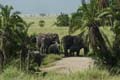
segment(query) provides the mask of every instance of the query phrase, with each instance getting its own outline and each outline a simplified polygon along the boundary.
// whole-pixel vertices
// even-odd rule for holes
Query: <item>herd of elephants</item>
[[[58,34],[54,33],[45,33],[47,34],[40,33],[40,34],[34,37],[33,40],[36,44],[37,49],[39,49],[40,53],[45,54],[51,54],[49,53],[58,54],[62,53],[66,56],[64,57],[73,56],[79,56],[80,50],[81,49],[82,49],[83,47],[84,51],[85,56],[88,52],[88,48],[81,37],[78,35],[73,36],[71,35],[67,35],[63,37],[62,37],[61,41]]]

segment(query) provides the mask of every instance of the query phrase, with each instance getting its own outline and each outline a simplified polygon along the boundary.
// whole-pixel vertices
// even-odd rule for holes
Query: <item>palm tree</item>
[[[87,34],[88,40],[90,42],[88,42],[91,46],[94,52],[98,54],[101,60],[106,61],[106,63],[111,64],[112,64],[112,63],[109,58],[111,58],[111,54],[108,53],[110,53],[107,46],[103,36],[100,30],[99,31],[99,27],[103,24],[101,24],[102,21],[100,17],[99,18],[101,11],[100,13],[100,9],[96,6],[98,6],[98,2],[95,0],[90,0],[90,2],[88,3],[85,2],[85,0],[82,0],[82,5],[79,9],[79,13],[80,12],[82,13],[82,17],[80,17],[80,21],[79,24],[77,24],[73,26],[70,27],[70,30],[73,30],[73,33],[75,29],[76,30],[75,28],[78,28],[76,29],[80,28],[81,30],[81,27],[83,31],[87,29]],[[85,27],[86,29],[84,29]]]
[[[16,27],[20,27],[21,25],[19,24],[23,22],[22,17],[21,19],[19,15],[18,17],[19,12],[13,12],[12,14],[13,7],[11,6],[5,5],[7,6],[0,5],[1,13],[0,11],[1,21],[0,29],[1,33],[1,40],[2,38],[1,43],[1,47],[3,51],[3,53],[7,55],[7,58],[10,54],[8,53],[11,53],[12,55],[13,51],[11,48],[15,48],[15,43],[16,45],[15,39],[15,35],[16,35],[15,31]],[[15,52],[15,49],[14,50]]]
[[[27,49],[28,49],[30,45],[27,44],[31,43],[29,41],[29,37],[28,32],[29,28],[33,23],[34,22],[27,23],[19,16],[20,12],[12,12],[13,8],[14,7],[10,6],[6,5],[7,6],[0,5],[1,12],[0,13],[0,24],[1,40],[0,45],[1,43],[1,49],[5,56],[7,56],[7,60],[12,58],[9,57],[15,58],[16,56],[17,58],[17,53],[21,51],[20,58],[21,62],[23,61],[24,64],[25,61],[25,57],[23,56],[27,54]],[[21,65],[23,64],[19,64]]]
[[[112,27],[113,25],[112,29],[115,35],[115,39],[113,43],[113,54],[116,59],[116,62],[118,66],[120,64],[119,60],[120,62],[120,52],[119,54],[120,50],[120,4],[119,6],[120,0],[117,0],[115,3],[113,0],[112,4],[113,3],[107,13],[109,13],[106,15],[111,15],[113,20],[113,24]]]
[[[25,63],[28,53],[29,48],[30,50],[30,43],[31,45],[30,40],[28,33],[28,31],[32,24],[34,24],[34,22],[27,23],[25,21],[23,24],[23,28],[25,28],[20,31],[19,29],[17,33],[19,37],[19,42],[20,40],[19,44],[20,42],[20,66],[22,70],[22,66],[24,70],[25,66]],[[29,62],[29,61],[28,60],[28,62]]]
[[[111,19],[112,21],[111,22],[112,26],[111,24],[112,28],[112,29],[115,35],[115,39],[113,43],[113,47],[112,51],[115,53],[113,54],[116,59],[119,59],[120,59],[119,55],[120,57],[119,51],[120,53],[120,47],[119,49],[120,42],[119,44],[120,40],[120,37],[119,39],[120,35],[120,16],[119,18],[120,14],[120,6],[119,8],[120,5],[118,4],[119,2],[119,0],[113,1],[115,0],[112,0],[110,6],[110,7],[105,9],[103,14],[100,16],[105,17],[107,17]],[[115,61],[117,62],[119,60]]]

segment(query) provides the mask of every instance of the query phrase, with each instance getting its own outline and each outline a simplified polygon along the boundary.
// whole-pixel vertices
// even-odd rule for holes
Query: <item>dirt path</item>
[[[88,69],[92,67],[93,67],[94,61],[92,58],[84,57],[71,57],[67,58],[63,58],[62,60],[56,61],[54,64],[53,62],[54,66],[46,68],[42,68],[41,70],[46,72],[51,71],[53,71],[61,73],[66,73],[75,72]]]

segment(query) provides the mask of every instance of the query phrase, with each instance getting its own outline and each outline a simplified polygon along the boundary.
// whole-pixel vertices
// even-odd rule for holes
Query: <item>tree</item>
[[[6,5],[6,6],[1,5],[0,7],[1,11],[1,15],[0,13],[1,19],[0,17],[1,21],[0,29],[1,35],[1,49],[3,52],[5,57],[6,54],[7,58],[10,58],[10,54],[12,56],[13,53],[14,55],[14,51],[16,50],[16,43],[14,38],[16,34],[15,35],[15,31],[16,27],[20,27],[20,25],[23,20],[18,16],[19,12],[12,12],[14,13],[10,12],[13,10],[13,7],[11,6]],[[13,49],[15,50],[12,50]]]
[[[94,52],[98,55],[99,59],[100,59],[107,64],[113,64],[112,60],[111,62],[111,58],[112,58],[109,50],[106,44],[105,39],[108,39],[103,37],[106,37],[104,36],[103,35],[99,29],[99,25],[100,26],[104,25],[100,23],[102,23],[102,20],[99,16],[101,15],[101,11],[98,6],[98,2],[95,0],[90,0],[90,2],[88,3],[85,2],[85,0],[82,0],[82,5],[79,9],[80,14],[81,12],[81,16],[80,18],[82,19],[80,19],[78,24],[75,25],[70,27],[70,31],[74,31],[73,32],[77,30],[78,29],[80,29],[84,31],[87,29],[87,32],[86,39],[88,42],[88,44],[90,44]]]
[[[19,16],[20,12],[12,12],[13,8],[12,6],[4,5],[6,6],[0,5],[0,11],[1,9],[0,14],[0,37],[1,41],[0,39],[0,44],[2,52],[4,55],[5,58],[6,56],[6,63],[9,59],[9,61],[13,60],[13,59],[18,57],[18,55],[16,54],[20,53],[21,50],[21,52],[20,56],[23,52],[26,56],[27,53],[27,49],[29,48],[29,39],[30,41],[29,37],[28,32],[29,27],[34,23],[32,22],[33,23],[28,23],[28,24]],[[24,61],[23,59],[25,58],[23,56],[22,59]]]
[[[27,23],[25,21],[23,24],[23,28],[25,28],[20,31],[19,29],[19,34],[18,32],[19,38],[18,37],[19,41],[20,45],[19,44],[20,48],[20,68],[25,70],[25,69],[27,65],[24,64],[27,64],[26,59],[28,55],[28,50],[30,49],[30,45],[31,43],[30,38],[28,34],[28,31],[32,24],[34,24],[34,22]]]
[[[58,26],[69,26],[69,16],[67,14],[61,13],[57,18],[57,22],[55,24]]]
[[[109,6],[109,0],[98,0],[98,4],[100,9],[102,8],[103,9]]]
[[[44,20],[40,20],[39,23],[39,24],[40,27],[44,27],[45,25],[45,21]]]
[[[113,1],[109,10],[108,9],[108,14],[106,15],[111,15],[113,20],[112,24],[113,22],[112,29],[115,35],[115,39],[113,43],[113,48],[112,51],[113,49],[113,54],[116,60],[116,65],[120,67],[119,63],[120,65],[120,52],[119,54],[120,50],[120,5],[117,3],[120,3],[120,1],[118,0],[115,2]]]
[[[119,0],[113,1],[115,0],[111,0],[110,5],[109,3],[109,8],[107,8],[103,10],[103,14],[101,14],[102,17],[106,17],[110,19],[110,26],[112,26],[111,29],[114,33],[115,35],[114,39],[115,37],[115,39],[113,43],[112,50],[112,56],[114,59],[113,58],[115,65],[119,65],[120,63],[120,56],[119,51],[120,53],[120,47],[119,49],[120,45],[120,37],[119,39],[120,35],[120,16],[119,18],[120,14],[120,5],[118,4],[119,2]]]
[[[77,30],[79,27],[76,26],[80,26],[81,26],[82,22],[81,24],[82,15],[81,8],[80,10],[81,6],[77,11],[78,12],[72,13],[72,15],[70,19],[70,25],[69,23],[70,28],[69,26],[70,30],[69,28],[69,33],[71,33]],[[77,27],[72,27],[75,26]],[[76,24],[77,24],[78,25],[76,25]]]

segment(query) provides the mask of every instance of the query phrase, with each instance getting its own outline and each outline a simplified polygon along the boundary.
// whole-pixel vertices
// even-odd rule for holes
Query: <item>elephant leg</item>
[[[46,48],[43,49],[44,53],[45,55],[46,53]]]
[[[40,52],[43,53],[44,53],[44,51],[43,47],[41,47]]]
[[[69,55],[70,56],[72,56],[72,52],[70,48]]]
[[[39,51],[40,52],[42,53],[42,48],[40,46]]]
[[[68,55],[68,49],[64,49],[65,51],[64,52],[66,58]]]
[[[84,55],[87,56],[88,54],[88,49],[86,48],[84,48]]]
[[[46,50],[46,54],[50,54],[47,52],[49,52],[47,47]]]
[[[46,48],[44,46],[42,49],[42,53],[45,54],[46,54]]]
[[[78,49],[77,54],[78,57],[80,52],[80,51]]]
[[[73,56],[74,52],[70,51],[70,55],[68,56]]]
[[[58,50],[57,49],[57,54],[60,55],[60,51]]]
[[[71,55],[74,56],[74,52],[73,51]]]

